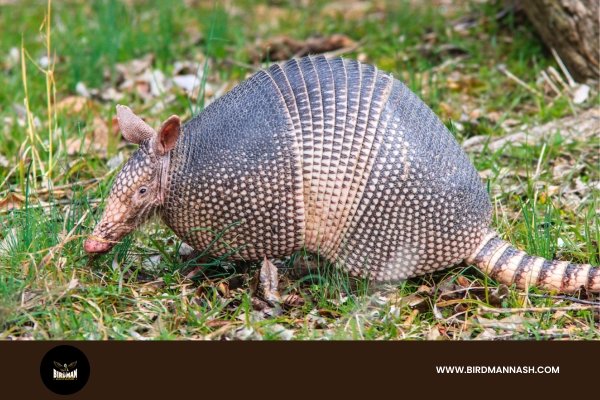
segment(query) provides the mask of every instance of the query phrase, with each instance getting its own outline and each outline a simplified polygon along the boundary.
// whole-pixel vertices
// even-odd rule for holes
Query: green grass
[[[181,241],[163,225],[153,221],[123,241],[110,253],[91,260],[82,250],[83,239],[94,227],[116,171],[107,163],[120,153],[126,158],[134,149],[109,132],[105,149],[97,151],[84,139],[93,137],[95,119],[102,119],[110,129],[116,101],[95,98],[79,112],[47,108],[47,78],[34,64],[48,52],[42,27],[47,4],[33,1],[0,6],[0,116],[3,122],[0,154],[9,165],[0,167],[0,306],[0,339],[131,339],[236,338],[289,339],[470,339],[494,336],[503,339],[600,339],[598,316],[591,309],[490,313],[488,307],[564,308],[578,303],[533,289],[525,294],[491,281],[466,264],[396,285],[379,286],[351,276],[322,260],[305,260],[302,252],[291,256],[282,270],[282,297],[295,296],[296,302],[269,308],[256,293],[257,266],[210,259],[185,261],[177,254]],[[212,100],[209,88],[227,83],[229,88],[252,72],[255,42],[283,34],[295,38],[343,33],[362,45],[347,55],[370,62],[402,79],[432,107],[461,142],[478,134],[493,137],[506,135],[505,122],[540,124],[598,105],[598,95],[574,110],[566,99],[533,93],[501,73],[500,65],[540,92],[536,79],[545,68],[558,66],[520,14],[495,19],[503,5],[491,1],[484,4],[460,3],[445,15],[439,7],[411,6],[409,2],[391,2],[361,18],[346,18],[327,11],[328,2],[316,1],[296,10],[293,2],[278,2],[270,8],[245,0],[225,9],[217,2],[200,2],[191,8],[185,2],[96,0],[52,3],[51,53],[56,55],[53,73],[56,103],[75,94],[78,82],[101,93],[120,84],[118,64],[154,54],[153,68],[171,77],[175,62],[188,60],[203,74],[197,99],[178,91],[165,92],[147,101],[134,92],[126,92],[118,102],[130,105],[155,126],[172,112],[188,118],[205,107],[205,94]],[[494,206],[494,224],[501,236],[534,255],[600,264],[600,220],[597,214],[598,190],[588,188],[598,181],[598,140],[590,137],[567,142],[559,133],[543,145],[509,147],[493,152],[486,148],[469,154],[478,170],[485,176]],[[7,56],[14,47],[20,52],[22,43],[26,53],[27,85],[33,132],[40,137],[31,144],[22,107],[25,96],[21,64]],[[484,321],[503,323],[504,318],[518,316],[517,329],[487,328]],[[451,22],[472,14],[475,26],[460,32],[453,30]],[[299,264],[311,264],[310,272],[299,273]],[[5,199],[10,196],[17,206],[8,211]],[[78,137],[80,146],[67,152],[67,147]],[[572,192],[576,180],[587,190]],[[463,119],[462,114],[478,112],[480,117]],[[32,148],[40,157],[32,163]],[[47,176],[51,157],[53,161],[52,174]],[[161,104],[160,112],[150,111]]]

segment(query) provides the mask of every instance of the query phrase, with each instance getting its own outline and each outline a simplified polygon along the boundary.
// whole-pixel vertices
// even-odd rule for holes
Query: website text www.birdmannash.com
[[[444,365],[442,366],[435,366],[436,373],[439,374],[560,374],[560,366],[505,366],[507,365],[499,366],[469,365]]]

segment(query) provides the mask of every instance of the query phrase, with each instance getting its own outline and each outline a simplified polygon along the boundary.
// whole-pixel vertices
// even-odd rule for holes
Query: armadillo
[[[169,117],[157,132],[125,106],[117,106],[117,121],[125,139],[140,146],[116,176],[102,217],[83,247],[89,254],[106,252],[154,213],[158,213],[179,238],[196,249],[209,249],[214,255],[247,260],[284,257],[302,249],[318,253],[355,275],[378,281],[397,281],[437,271],[465,261],[497,281],[524,289],[533,286],[569,293],[581,290],[600,292],[600,269],[587,265],[530,256],[500,238],[491,227],[491,202],[474,166],[447,128],[423,101],[389,73],[353,60],[310,55],[259,71],[183,125],[178,116]]]

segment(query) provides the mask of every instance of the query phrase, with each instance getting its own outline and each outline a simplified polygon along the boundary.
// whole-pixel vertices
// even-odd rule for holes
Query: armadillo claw
[[[112,247],[112,243],[108,242],[103,242],[95,240],[91,238],[88,238],[84,243],[84,250],[88,253],[104,253],[109,251]]]

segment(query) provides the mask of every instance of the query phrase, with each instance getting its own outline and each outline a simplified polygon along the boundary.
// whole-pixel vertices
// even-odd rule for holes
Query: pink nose
[[[104,253],[108,251],[112,248],[112,244],[108,242],[103,242],[97,241],[91,238],[87,238],[84,244],[84,250],[88,253]]]

